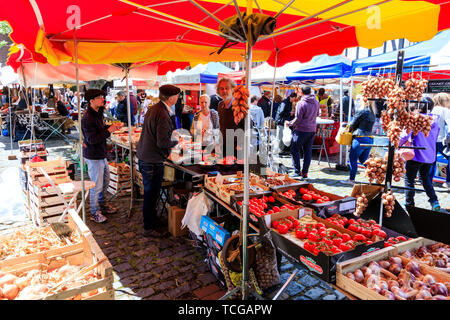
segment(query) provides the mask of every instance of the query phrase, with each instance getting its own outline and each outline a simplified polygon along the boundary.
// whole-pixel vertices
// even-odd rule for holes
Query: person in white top
[[[196,113],[193,120],[190,131],[193,136],[197,135],[201,135],[202,139],[202,144],[205,145],[212,143],[212,139],[214,135],[214,131],[219,128],[219,117],[217,111],[209,108],[210,104],[210,97],[205,94],[199,97],[200,112]]]
[[[148,109],[148,108],[152,102],[152,96],[150,95],[145,98],[146,99],[142,102],[141,106],[140,115],[140,119],[139,123],[142,125],[144,122],[145,114],[147,113]]]
[[[440,153],[446,158],[448,162],[449,158],[443,153],[446,144],[444,143],[447,137],[450,132],[450,96],[446,93],[442,92],[433,97],[434,106],[430,113],[439,116],[438,124],[440,129],[438,137],[436,144],[436,154]],[[443,185],[444,188],[450,189],[450,173],[449,166],[447,162],[446,175],[446,181]],[[436,160],[431,167],[429,176],[432,183],[432,180],[436,170]]]

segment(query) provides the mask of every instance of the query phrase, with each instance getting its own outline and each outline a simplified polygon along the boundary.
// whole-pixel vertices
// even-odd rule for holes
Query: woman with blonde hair
[[[434,106],[431,111],[432,114],[439,116],[438,122],[440,130],[436,144],[436,156],[439,152],[447,159],[446,176],[446,182],[442,186],[446,188],[450,189],[450,173],[448,161],[449,157],[443,153],[443,151],[446,145],[445,141],[450,130],[450,97],[446,92],[441,92],[434,96],[433,99]],[[431,167],[429,176],[430,182],[432,182],[436,169],[436,160]]]
[[[364,147],[360,144],[373,144],[373,140],[372,131],[375,121],[376,110],[373,102],[366,103],[365,105],[363,100],[361,105],[350,124],[350,130],[353,131],[353,138],[349,155],[350,165],[350,175],[349,180],[344,180],[340,183],[354,185],[358,166],[358,162],[363,163],[366,161],[370,153],[371,147]]]
[[[199,99],[200,107],[200,111],[194,115],[194,116],[190,131],[193,136],[197,135],[195,134],[201,135],[203,145],[207,145],[211,143],[214,135],[214,131],[219,129],[219,118],[218,113],[215,109],[210,109],[210,98],[207,94],[202,94]]]

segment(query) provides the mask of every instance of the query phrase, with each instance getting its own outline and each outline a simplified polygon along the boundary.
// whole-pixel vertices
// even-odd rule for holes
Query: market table
[[[322,143],[319,148],[319,146],[313,146],[313,149],[320,149],[319,154],[319,159],[318,163],[320,164],[320,163],[322,152],[324,149],[327,160],[329,168],[331,169],[331,167],[325,142],[326,137],[325,136],[324,129],[325,131],[325,126],[330,125],[335,123],[334,120],[330,119],[324,119],[317,117],[316,120],[319,132],[322,132],[321,136],[322,140]]]
[[[45,138],[44,142],[48,140],[51,136],[56,136],[60,137],[70,144],[70,140],[63,134],[59,131],[61,128],[65,123],[65,122],[69,120],[69,117],[56,115],[51,115],[47,118],[41,116],[39,120],[44,128],[44,133],[50,130],[50,134]],[[58,120],[63,120],[58,124],[57,122]]]

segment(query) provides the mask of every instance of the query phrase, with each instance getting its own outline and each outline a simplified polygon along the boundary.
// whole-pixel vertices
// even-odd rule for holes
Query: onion
[[[379,282],[379,286],[381,290],[388,290],[389,288],[388,283],[386,281],[382,280],[380,281]]]
[[[395,296],[391,291],[383,289],[381,289],[381,291],[379,293],[390,300],[395,300]]]
[[[355,281],[355,277],[353,273],[349,272],[346,274],[346,277],[350,278],[351,280]]]
[[[395,257],[390,257],[389,262],[392,264],[397,264],[402,265],[402,259],[400,257],[394,256]]]
[[[3,287],[3,293],[4,297],[10,300],[12,300],[17,296],[19,292],[19,288],[14,284],[5,284]]]
[[[389,290],[391,290],[392,292],[392,287],[398,287],[400,286],[398,282],[395,280],[388,280],[387,284],[388,283]]]
[[[430,290],[425,289],[421,289],[417,295],[416,296],[416,300],[427,300],[431,298],[432,298],[432,296],[430,292],[428,291]]]
[[[422,280],[425,284],[426,285],[430,287],[436,283],[435,279],[433,279],[435,278],[431,275],[428,274],[424,276]]]
[[[385,269],[388,269],[390,265],[390,263],[389,262],[385,260],[382,260],[377,263],[381,266],[379,267],[381,267]]]
[[[391,264],[391,267],[390,265],[389,271],[395,275],[397,275],[401,272],[402,268],[402,266],[398,264]]]
[[[405,267],[406,270],[410,272],[415,276],[418,277],[422,275],[420,271],[420,268],[416,261],[410,261]]]
[[[444,284],[440,283],[435,283],[430,287],[430,291],[433,296],[437,295],[441,295],[446,297],[448,296],[448,292],[447,288]]]
[[[446,297],[447,296],[440,295],[436,295],[431,299],[436,300],[447,300]]]
[[[356,282],[360,283],[364,280],[364,276],[363,272],[359,269],[356,269],[354,272],[354,277]]]

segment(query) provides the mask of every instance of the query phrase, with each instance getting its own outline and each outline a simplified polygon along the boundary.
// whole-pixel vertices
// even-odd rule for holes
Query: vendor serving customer
[[[219,129],[219,117],[217,111],[210,109],[210,97],[205,94],[200,97],[200,112],[196,113],[194,117],[190,132],[194,137],[195,140],[197,137],[201,137],[202,145],[205,146],[213,143],[214,131],[217,131],[214,129]]]

